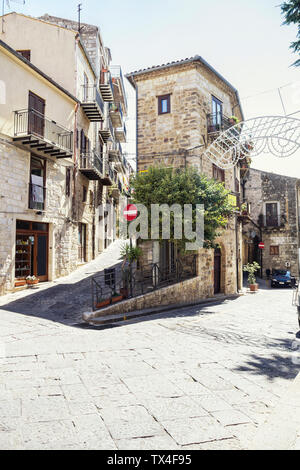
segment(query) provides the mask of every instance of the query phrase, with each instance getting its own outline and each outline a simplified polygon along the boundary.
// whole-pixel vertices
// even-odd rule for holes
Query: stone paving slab
[[[300,366],[295,363],[295,351],[292,346],[298,328],[296,311],[291,305],[291,291],[275,289],[218,304],[196,306],[128,322],[112,328],[87,329],[72,325],[77,318],[68,311],[66,318],[58,311],[53,313],[53,304],[62,294],[44,306],[43,319],[34,311],[28,314],[34,303],[27,291],[23,298],[20,292],[1,299],[0,362],[0,449],[148,449],[152,450],[169,449],[249,449],[261,425],[268,421],[300,370]],[[298,392],[294,392],[294,396],[289,399],[289,412],[295,421]],[[298,430],[294,435],[292,447],[296,449],[300,447]],[[259,439],[267,444],[266,433]]]

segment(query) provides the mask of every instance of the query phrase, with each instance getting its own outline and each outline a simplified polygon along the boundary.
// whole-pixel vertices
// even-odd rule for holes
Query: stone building
[[[266,277],[266,270],[281,269],[289,268],[293,276],[299,277],[299,190],[300,180],[285,176],[253,169],[249,169],[243,179],[243,198],[249,209],[243,218],[243,263],[257,261],[262,267],[263,277]],[[265,244],[265,248],[261,251],[258,246],[261,241]]]
[[[28,275],[35,275],[41,281],[51,280],[70,273],[80,264],[91,261],[117,237],[114,227],[120,201],[127,197],[130,168],[123,155],[121,143],[126,141],[126,129],[124,120],[127,112],[126,94],[120,67],[114,67],[112,75],[109,69],[111,60],[110,50],[104,47],[98,28],[91,27],[89,44],[87,34],[84,39],[68,20],[64,20],[69,27],[54,24],[53,17],[51,22],[13,13],[4,16],[4,29],[0,34],[1,46],[0,81],[0,155],[1,173],[4,177],[1,189],[0,292],[4,293],[14,288],[16,282],[21,284]],[[22,262],[27,268],[21,268]]]
[[[208,145],[224,130],[233,125],[232,118],[244,119],[237,90],[206,62],[199,55],[191,58],[130,73],[127,77],[136,91],[137,99],[137,163],[138,171],[144,171],[150,166],[158,163],[171,167],[182,167],[191,165],[197,168],[199,172],[223,182],[238,203],[240,195],[240,166],[223,172],[202,154]],[[242,265],[241,261],[242,237],[241,225],[237,217],[229,221],[227,229],[218,241],[220,249],[215,251],[202,249],[197,255],[197,271],[202,280],[203,296],[212,296],[215,292],[234,293],[242,286]],[[161,269],[169,269],[177,255],[170,243],[146,242],[143,244],[144,254],[144,263],[158,263]]]

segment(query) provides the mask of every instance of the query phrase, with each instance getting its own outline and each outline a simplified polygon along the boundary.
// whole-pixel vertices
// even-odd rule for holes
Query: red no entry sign
[[[261,243],[260,242],[258,246],[260,249],[264,249],[265,248],[265,244],[262,242]]]
[[[136,206],[132,204],[130,204],[125,208],[123,213],[126,220],[130,222],[131,221],[135,220],[137,217],[138,211]]]

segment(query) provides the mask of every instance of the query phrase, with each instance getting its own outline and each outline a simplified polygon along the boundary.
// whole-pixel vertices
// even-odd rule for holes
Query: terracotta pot
[[[105,300],[96,304],[96,308],[100,309],[105,307],[109,305],[110,305],[110,299],[106,299],[108,300]]]
[[[258,291],[258,286],[259,288],[258,284],[250,284],[250,290],[251,292],[255,292]]]
[[[23,281],[16,281],[15,283],[15,287],[21,287],[26,285],[26,281],[25,280]]]
[[[39,282],[39,280],[34,280],[32,281],[28,280],[26,281],[27,285],[37,285]]]
[[[114,297],[112,299],[112,303],[116,303],[122,300],[123,300],[123,296],[121,294],[120,296]]]
[[[124,298],[128,298],[129,293],[127,288],[122,288],[121,287],[120,292],[123,297]]]

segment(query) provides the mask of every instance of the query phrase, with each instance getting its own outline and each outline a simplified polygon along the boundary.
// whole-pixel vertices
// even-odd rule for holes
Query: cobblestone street
[[[54,297],[47,319],[47,307],[39,317],[36,311],[30,315],[31,295],[26,292],[23,299],[24,313],[20,307],[21,292],[1,298],[0,431],[0,449],[152,449],[247,449],[255,435],[258,425],[264,422],[300,369],[292,362],[292,343],[298,330],[297,315],[291,304],[292,291],[275,289],[247,295],[226,302],[164,313],[111,327],[90,327],[79,324],[76,314],[71,325],[70,315],[65,319],[53,314]],[[14,295],[19,303],[14,303]]]

